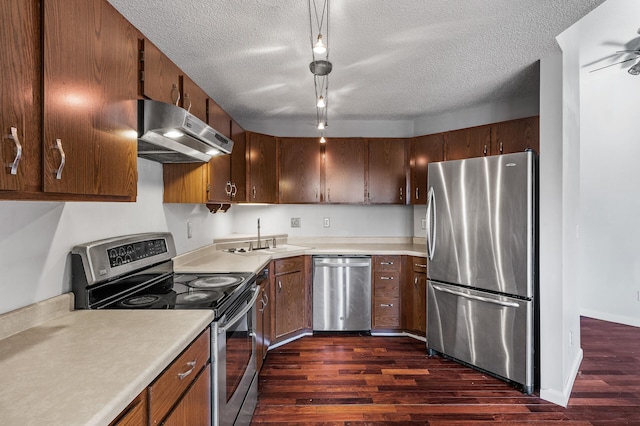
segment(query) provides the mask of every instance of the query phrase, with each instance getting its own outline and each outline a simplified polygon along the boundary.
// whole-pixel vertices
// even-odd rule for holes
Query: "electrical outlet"
[[[291,228],[300,228],[301,226],[301,218],[291,218]]]
[[[325,217],[323,221],[324,226],[325,228],[329,228],[330,226],[330,219],[329,217]]]
[[[187,225],[187,235],[188,239],[192,238],[192,222],[188,222]]]
[[[422,218],[421,223],[421,228],[422,230],[426,230],[426,218]]]

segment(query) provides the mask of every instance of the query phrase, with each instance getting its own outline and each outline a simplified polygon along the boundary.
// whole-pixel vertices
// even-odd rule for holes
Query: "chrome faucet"
[[[257,248],[260,249],[261,247],[260,227],[260,218],[258,218],[257,221]]]

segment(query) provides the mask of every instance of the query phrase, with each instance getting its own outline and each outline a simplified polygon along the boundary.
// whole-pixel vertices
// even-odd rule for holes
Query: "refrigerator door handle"
[[[436,242],[436,202],[435,193],[433,187],[430,187],[428,192],[427,199],[427,211],[426,215],[427,229],[426,235],[427,243],[427,255],[429,260],[433,260]]]
[[[436,290],[454,295],[468,299],[490,303],[498,305],[505,307],[516,308],[520,306],[518,303],[512,302],[501,301],[493,299],[480,296],[471,295],[460,292],[432,284],[432,287]]]

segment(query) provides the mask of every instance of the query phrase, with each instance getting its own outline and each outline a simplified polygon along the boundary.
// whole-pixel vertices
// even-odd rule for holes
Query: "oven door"
[[[258,297],[259,289],[253,285],[251,289],[242,295],[239,300],[220,320],[213,323],[212,331],[212,354],[214,358],[214,367],[212,371],[214,388],[212,394],[212,426],[234,425],[240,411],[254,410],[258,395],[251,395],[250,389],[256,394],[256,388],[251,386],[257,370],[256,341],[255,329],[256,319],[255,303]]]

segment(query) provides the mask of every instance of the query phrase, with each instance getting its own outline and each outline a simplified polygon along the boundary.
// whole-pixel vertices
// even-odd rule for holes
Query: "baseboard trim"
[[[540,398],[566,408],[570,398],[572,389],[580,367],[583,357],[583,351],[581,348],[576,354],[572,364],[569,376],[562,390],[540,388]]]

